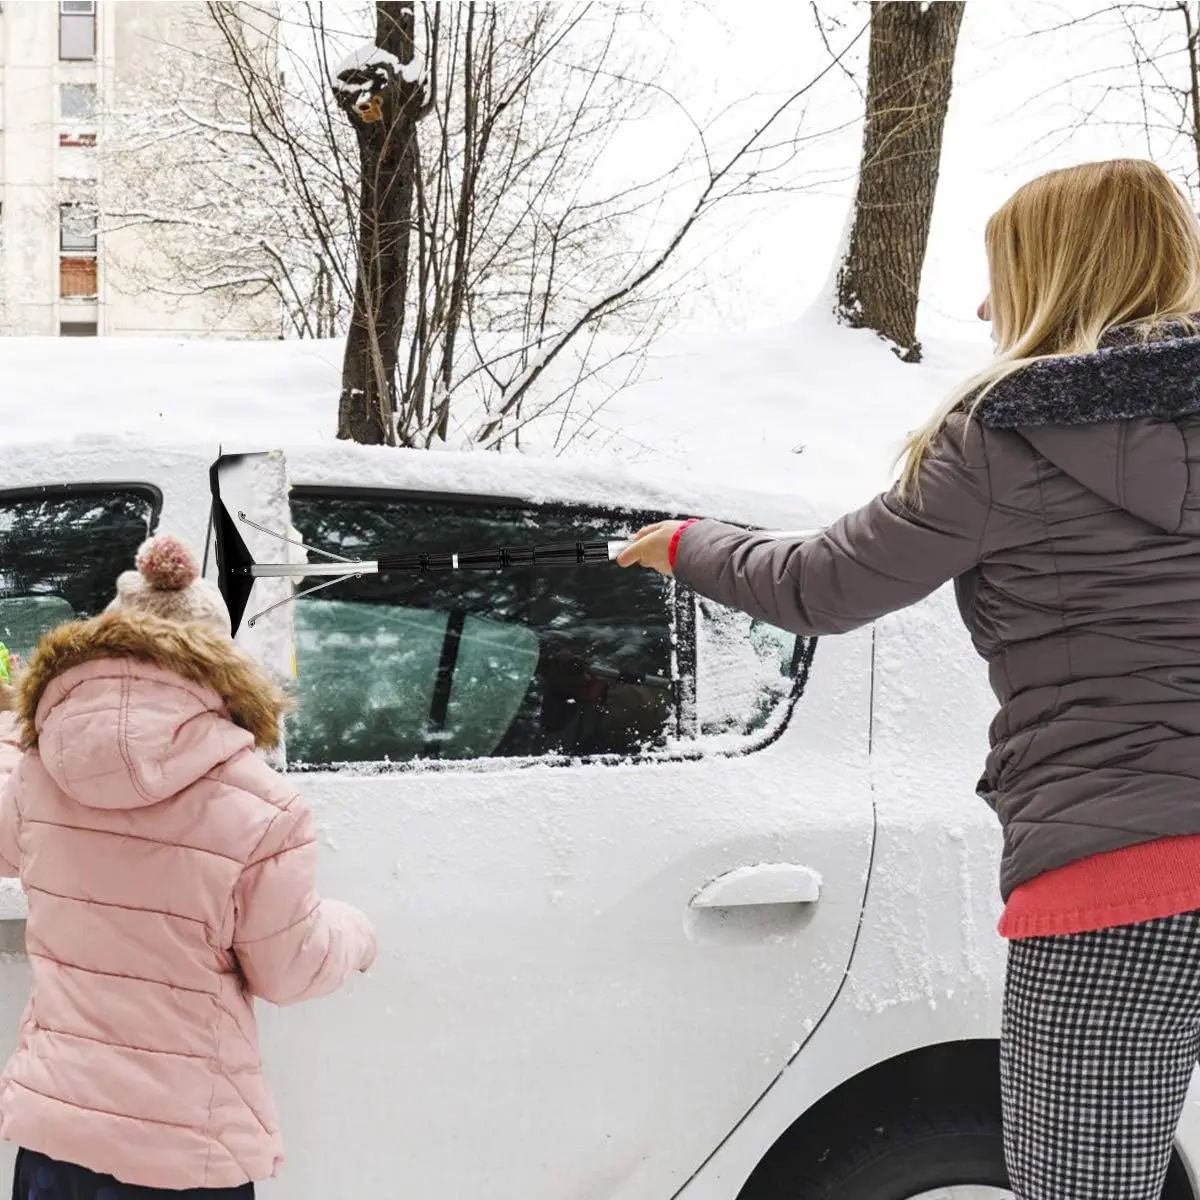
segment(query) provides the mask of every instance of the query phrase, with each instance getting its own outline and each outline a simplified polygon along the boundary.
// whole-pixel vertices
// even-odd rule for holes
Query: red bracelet
[[[698,523],[698,519],[692,519],[683,523],[676,531],[672,537],[669,547],[668,554],[670,566],[674,568],[682,535],[687,528]]]

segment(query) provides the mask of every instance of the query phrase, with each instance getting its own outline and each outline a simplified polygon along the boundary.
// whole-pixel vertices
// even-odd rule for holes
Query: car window
[[[697,600],[696,643],[696,727],[700,736],[753,735],[764,731],[795,690],[799,648],[796,636],[702,597]]]
[[[634,755],[698,734],[750,737],[767,730],[795,692],[799,647],[795,637],[704,600],[648,571],[625,571],[604,563],[579,567],[415,572],[365,576],[335,584],[297,601],[294,619],[298,705],[286,734],[288,765],[300,769],[345,763],[500,757]],[[304,542],[350,559],[609,539],[639,526],[656,514],[611,512],[328,488],[296,488],[291,494],[292,520]]]
[[[68,602],[59,596],[45,596],[0,597],[0,639],[8,649],[22,657],[28,657],[45,633],[61,624],[73,620],[77,615]]]
[[[530,629],[469,615],[366,602],[316,599],[299,601],[294,619],[302,715],[289,738],[290,755],[314,762],[333,762],[345,757],[348,747],[364,759],[402,761],[422,757],[487,757],[496,753],[523,707],[537,671],[540,656],[539,637]],[[457,659],[447,682],[441,682],[447,638],[458,639]]]
[[[68,619],[96,615],[112,600],[118,574],[131,565],[139,545],[154,530],[162,503],[159,493],[148,485],[110,485],[91,487],[50,487],[27,491],[0,492],[0,639],[14,652],[27,656],[45,632]]]
[[[674,612],[671,586],[660,577],[601,564],[581,567],[391,573],[349,580],[297,601],[295,617],[298,710],[288,729],[288,762],[297,766],[346,762],[557,755],[580,756],[638,753],[677,733],[678,706],[672,671]],[[306,542],[349,558],[606,539],[637,524],[641,517],[583,510],[548,510],[514,504],[296,488],[291,497],[293,523]]]

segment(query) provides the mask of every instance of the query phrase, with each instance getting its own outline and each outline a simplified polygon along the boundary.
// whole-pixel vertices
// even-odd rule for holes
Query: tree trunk
[[[396,369],[405,318],[417,154],[417,124],[423,113],[423,85],[420,78],[408,79],[415,55],[415,0],[378,0],[375,45],[400,63],[398,72],[382,55],[377,62],[339,74],[338,101],[356,129],[360,160],[359,235],[354,308],[345,351],[338,421],[338,437],[368,444],[396,444]]]
[[[436,435],[444,443],[448,437],[449,407],[455,362],[454,358],[457,335],[464,314],[467,286],[467,260],[473,233],[473,211],[478,156],[486,153],[486,133],[481,146],[479,142],[480,117],[474,42],[476,3],[469,3],[466,26],[463,73],[463,105],[464,151],[455,224],[454,265],[446,317],[446,325],[440,382],[441,410],[437,416]],[[494,11],[489,18],[495,22]],[[495,67],[489,61],[488,70]]]
[[[920,361],[921,348],[915,334],[918,296],[938,178],[944,123],[950,95],[954,55],[965,4],[961,2],[916,3],[888,0],[872,3],[865,123],[860,173],[848,246],[837,277],[837,314],[839,322],[856,328],[871,328],[892,342],[903,361]]]

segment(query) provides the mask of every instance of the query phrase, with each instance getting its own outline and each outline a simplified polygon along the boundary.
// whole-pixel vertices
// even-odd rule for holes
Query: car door
[[[838,994],[852,954],[870,859],[873,814],[867,772],[870,640],[858,635],[812,647],[679,593],[655,575],[604,566],[362,577],[297,601],[294,616],[299,709],[288,730],[288,763],[321,828],[323,891],[361,903],[377,923],[382,949],[376,968],[335,1000],[264,1015],[264,1042],[289,1150],[283,1178],[262,1195],[302,1200],[341,1194],[381,1200],[407,1195],[532,1200],[669,1197],[679,1190],[797,1053]],[[602,537],[647,515],[329,482],[304,487],[303,463],[292,462],[291,521],[307,542],[349,558]]]
[[[905,1029],[917,1040],[998,1037],[1005,943],[995,932],[1002,905],[997,882],[1003,839],[995,815],[974,791],[988,752],[988,730],[997,710],[986,667],[973,648],[958,613],[952,587],[945,587],[914,607],[882,618],[876,625],[875,717],[872,744],[873,778],[878,820],[874,879],[851,994],[866,1012],[905,1006],[913,1010]]]

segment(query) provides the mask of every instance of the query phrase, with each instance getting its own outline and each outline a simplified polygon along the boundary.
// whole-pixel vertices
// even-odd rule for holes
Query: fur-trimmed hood
[[[1143,418],[1165,421],[1200,415],[1200,315],[1192,321],[1168,321],[1146,332],[1135,326],[1121,326],[1108,330],[1095,353],[1048,358],[1034,362],[994,385],[978,409],[979,418],[989,427],[1007,429],[1052,425],[1082,425]]]
[[[1040,360],[996,384],[979,406],[976,414],[985,427],[1017,434],[1050,463],[1108,503],[1170,533],[1200,535],[1200,472],[1193,472],[1188,440],[1181,435],[1181,424],[1200,425],[1200,325],[1179,320],[1161,325],[1149,333],[1129,326],[1110,329],[1096,353]]]
[[[281,716],[292,707],[288,698],[267,677],[260,667],[230,642],[204,626],[180,624],[146,615],[113,612],[88,620],[67,623],[46,634],[19,676],[15,690],[15,709],[22,728],[23,744],[28,748],[39,744],[39,711],[51,685],[76,668],[104,659],[127,660],[161,670],[217,695],[230,721],[252,734],[257,747],[271,748],[279,743]]]

